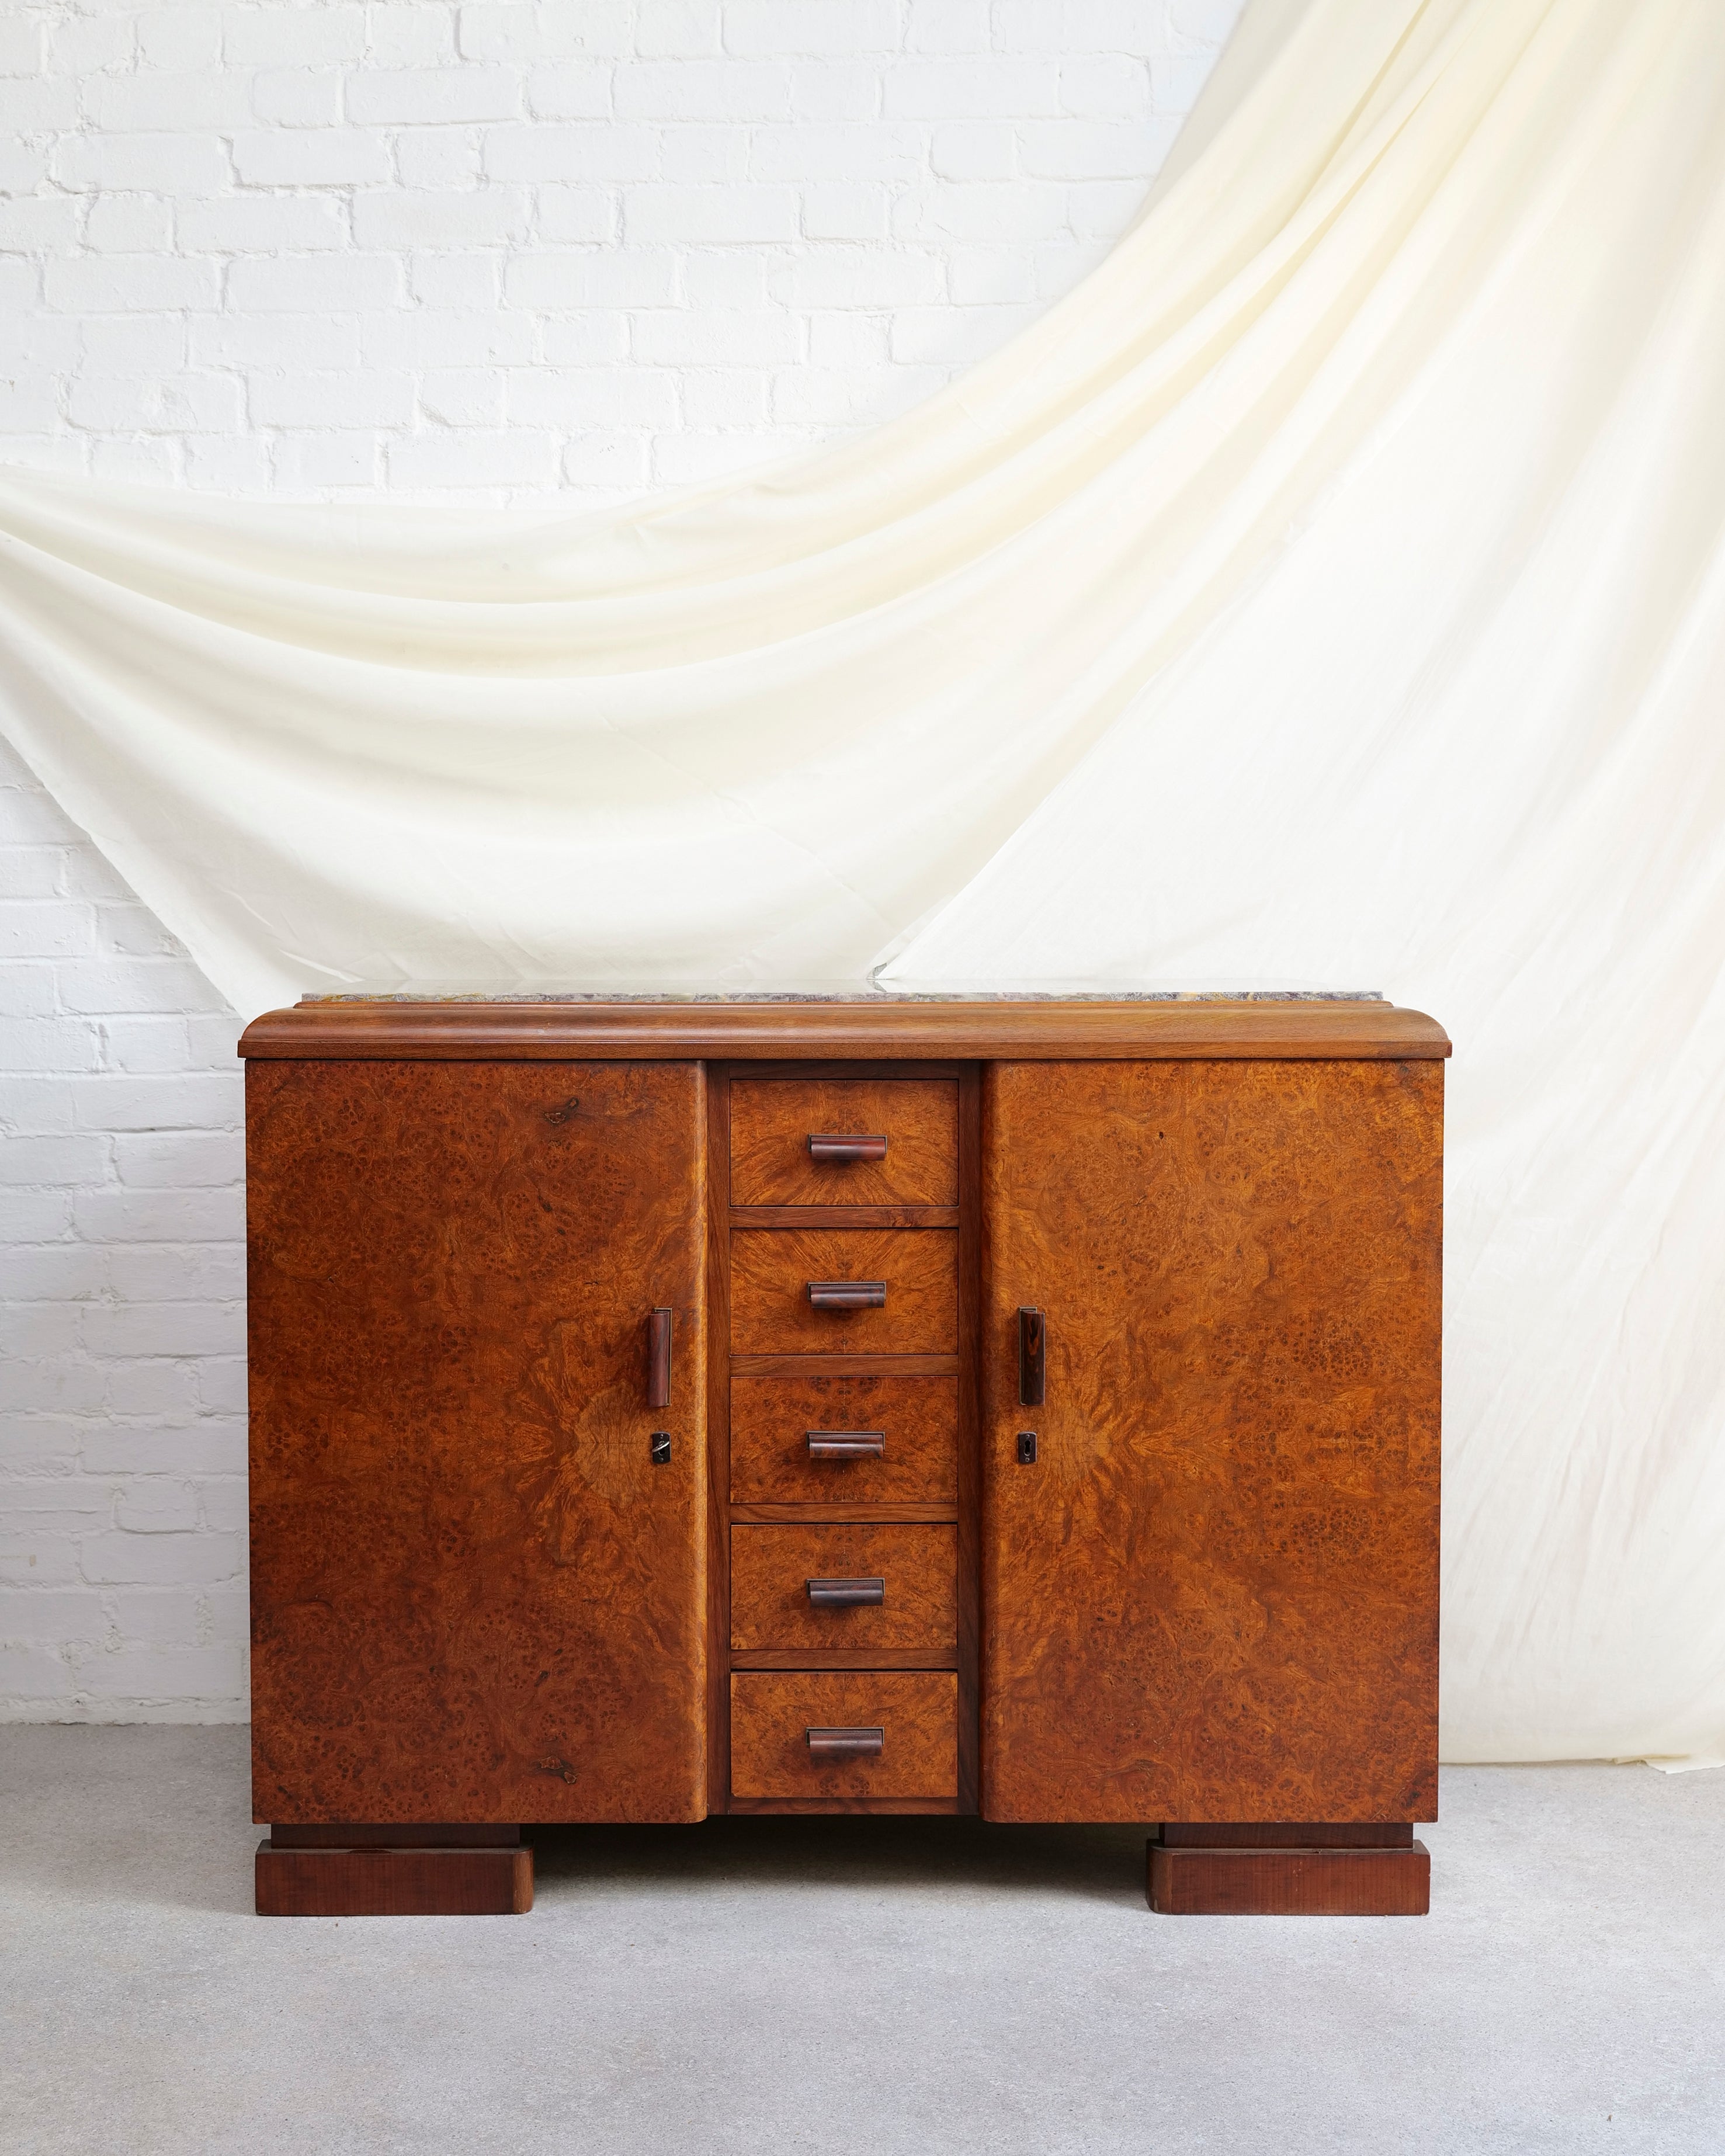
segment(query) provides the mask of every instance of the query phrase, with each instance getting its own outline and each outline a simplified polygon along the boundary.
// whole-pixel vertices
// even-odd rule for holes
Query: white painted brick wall
[[[740,467],[901,411],[1012,335],[1093,264],[1129,219],[1237,15],[1241,0],[546,0],[541,5],[312,0],[129,6],[126,0],[12,0],[0,16],[0,460],[254,494],[602,502]],[[241,1102],[233,1014],[11,754],[0,749],[0,1237],[5,1375],[0,1439],[0,1718],[233,1720],[245,1715]]]
[[[235,1719],[244,1712],[245,1481],[241,1087],[233,1054],[238,1024],[187,959],[3,744],[0,747],[0,1303],[4,1406],[0,1408],[0,1714],[11,1718]]]

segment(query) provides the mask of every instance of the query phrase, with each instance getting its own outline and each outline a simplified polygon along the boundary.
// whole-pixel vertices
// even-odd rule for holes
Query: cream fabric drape
[[[0,489],[0,624],[7,729],[38,773],[244,1011],[350,982],[764,983],[882,972],[895,987],[1277,981],[1383,987],[1452,1029],[1445,1756],[1725,1758],[1725,13],[1714,0],[1255,0],[1139,222],[1096,274],[1012,347],[909,418],[814,459],[593,518],[249,506],[13,475]]]

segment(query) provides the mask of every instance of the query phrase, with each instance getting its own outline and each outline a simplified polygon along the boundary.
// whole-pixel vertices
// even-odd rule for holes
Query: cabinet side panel
[[[697,1065],[281,1062],[251,1065],[248,1100],[254,1808],[269,1822],[694,1819],[705,1814],[705,1341],[701,1070]],[[647,1322],[657,1306],[674,1312],[670,1405],[649,1406]],[[670,1460],[655,1462],[654,1432],[670,1435]]]
[[[985,1176],[983,1812],[997,1820],[1430,1820],[1435,1815],[1442,1067],[1435,1064],[1183,1063],[992,1065],[986,1077]],[[1019,1306],[1046,1312],[1046,1404],[1019,1404]],[[1034,1464],[1018,1464],[1019,1431],[1037,1433]]]

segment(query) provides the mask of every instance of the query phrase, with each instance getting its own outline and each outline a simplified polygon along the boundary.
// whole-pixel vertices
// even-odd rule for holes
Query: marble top
[[[1090,979],[1028,986],[970,984],[928,990],[887,989],[865,982],[734,988],[675,983],[661,984],[518,985],[506,989],[471,983],[424,983],[405,986],[357,984],[343,991],[302,993],[301,1004],[454,1003],[511,1004],[684,1004],[746,1005],[947,1004],[956,1002],[1138,1002],[1382,1003],[1382,991],[1327,988],[1295,984],[1126,985]]]

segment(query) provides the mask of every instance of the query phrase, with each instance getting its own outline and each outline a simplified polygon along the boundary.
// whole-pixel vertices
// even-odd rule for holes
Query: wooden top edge
[[[1448,1056],[1452,1046],[1442,1028],[1424,1014],[1377,1001],[964,1001],[945,1004],[508,1004],[398,1002],[309,1004],[263,1014],[245,1029],[238,1051],[244,1058],[427,1060],[841,1060],[863,1058],[1016,1060],[1342,1059],[1429,1060]]]

